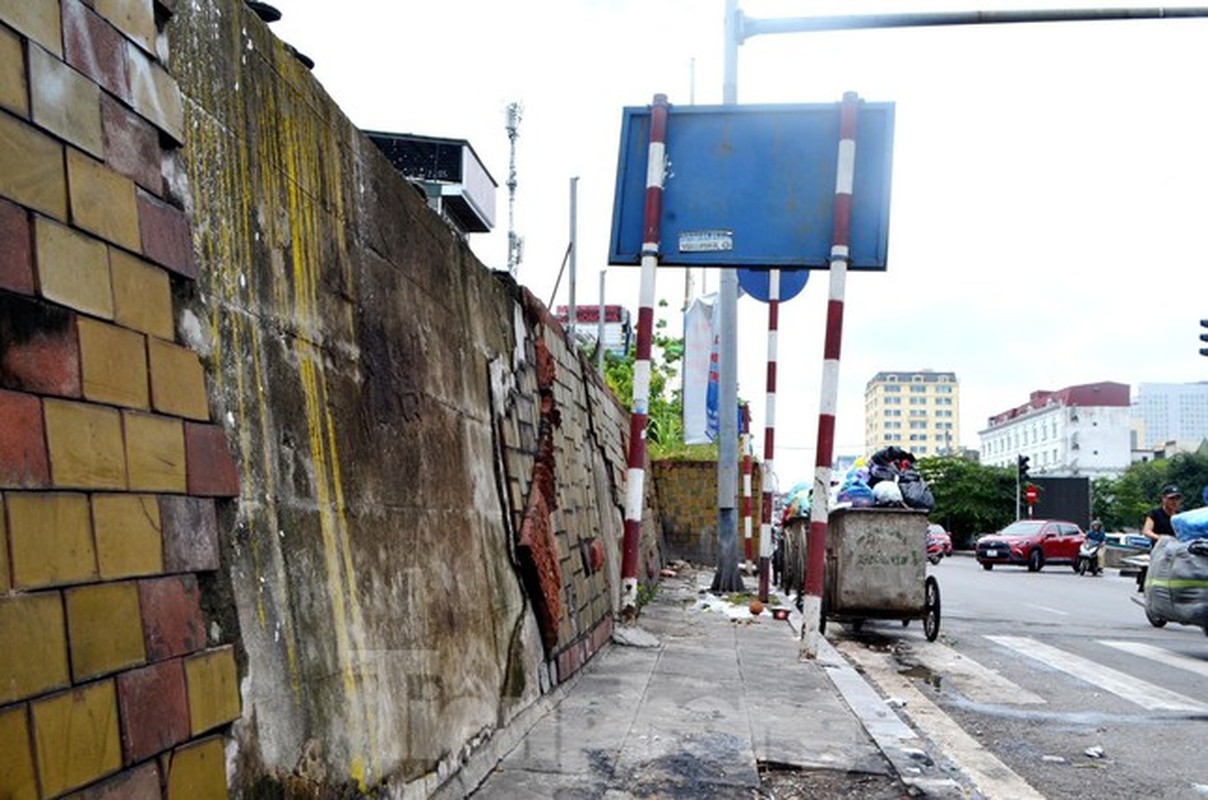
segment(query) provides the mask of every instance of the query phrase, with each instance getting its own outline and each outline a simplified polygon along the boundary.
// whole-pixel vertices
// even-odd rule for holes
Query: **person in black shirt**
[[[1182,500],[1182,495],[1178,487],[1174,485],[1168,485],[1162,489],[1160,505],[1147,513],[1141,533],[1155,544],[1161,536],[1173,536],[1174,532],[1171,522],[1171,516],[1177,513]],[[1138,586],[1137,591],[1143,591],[1148,568],[1143,568],[1137,578]]]

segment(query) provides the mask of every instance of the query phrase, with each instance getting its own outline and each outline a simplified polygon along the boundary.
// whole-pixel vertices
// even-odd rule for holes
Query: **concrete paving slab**
[[[759,764],[887,774],[894,772],[865,726],[872,723],[881,737],[905,735],[904,727],[865,684],[833,648],[817,660],[801,662],[798,636],[791,625],[764,615],[752,618],[740,607],[720,608],[719,599],[700,595],[692,577],[667,580],[640,617],[641,628],[659,644],[646,648],[611,644],[593,659],[553,707],[532,725],[520,743],[500,760],[473,796],[487,798],[731,798],[752,796],[760,785]],[[840,689],[841,685],[863,705],[864,722]]]

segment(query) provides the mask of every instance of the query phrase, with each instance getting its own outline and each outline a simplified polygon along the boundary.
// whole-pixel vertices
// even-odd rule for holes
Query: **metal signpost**
[[[723,102],[729,104],[737,102],[737,47],[748,38],[762,34],[904,27],[924,27],[987,24],[1187,18],[1208,17],[1208,8],[1056,9],[1000,11],[939,12],[760,19],[747,17],[738,8],[737,0],[726,0]],[[822,570],[824,563],[826,504],[828,492],[819,496],[816,474],[814,506],[821,506],[819,535],[815,535],[813,509],[811,515],[811,529],[808,543],[806,617],[803,627],[803,656],[816,657],[818,624],[821,605]],[[825,431],[820,419],[818,464],[822,462],[822,441]],[[824,346],[824,360],[830,357],[830,323],[828,314],[828,344]],[[722,330],[721,337],[736,336],[735,331]],[[861,193],[857,182],[854,199],[858,204]],[[857,240],[858,231],[852,230],[853,242]],[[832,305],[835,280],[832,274]],[[835,359],[837,380],[837,337]],[[824,368],[824,385],[829,378]],[[857,181],[861,171],[856,165]],[[844,266],[855,266],[850,261]]]
[[[633,379],[626,501],[622,556],[621,614],[623,618],[634,619],[637,612],[637,579],[640,542],[640,529],[644,506],[644,468],[646,457],[646,427],[650,382],[650,358],[653,327],[656,275],[660,242],[660,222],[666,161],[667,97],[657,93],[651,106],[643,200],[643,228],[641,240],[641,275],[638,328]]]
[[[624,108],[609,258],[612,264],[642,264],[645,282],[647,260],[656,255],[658,265],[721,267],[719,382],[718,541],[720,556],[713,591],[743,590],[737,555],[737,344],[735,330],[738,266],[767,273],[770,266],[788,270],[832,268],[836,180],[850,185],[851,213],[841,212],[852,233],[845,257],[853,270],[880,271],[886,267],[893,105],[853,102],[850,112],[859,116],[858,147],[851,147],[852,162],[840,162],[840,104],[668,107],[666,111],[663,155],[674,164],[660,190],[661,214],[654,222],[657,240],[650,239],[647,198],[654,155],[650,149],[657,108]],[[791,296],[805,283],[799,272],[775,271],[778,297]],[[637,409],[639,378],[648,379],[635,369],[635,405]],[[653,321],[639,318],[639,349],[643,325]],[[623,586],[628,592],[629,573],[623,570]]]

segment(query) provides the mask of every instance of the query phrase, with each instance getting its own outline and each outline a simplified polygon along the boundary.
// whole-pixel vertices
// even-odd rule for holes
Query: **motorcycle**
[[[1075,563],[1075,571],[1080,575],[1085,575],[1088,571],[1093,575],[1099,575],[1102,570],[1099,563],[1099,554],[1105,542],[1087,539],[1081,544]]]

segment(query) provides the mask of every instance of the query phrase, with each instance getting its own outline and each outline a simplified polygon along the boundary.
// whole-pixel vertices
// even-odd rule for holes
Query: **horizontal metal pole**
[[[938,12],[780,18],[761,19],[746,16],[741,10],[737,11],[736,37],[739,44],[752,36],[764,34],[884,28],[952,26],[963,25],[1051,22],[1125,20],[1208,17],[1208,7],[1168,8],[1155,7],[1149,8],[1091,9],[1052,9],[996,11]]]

